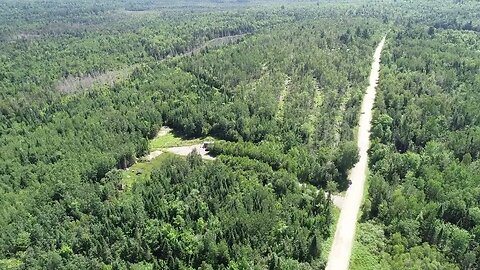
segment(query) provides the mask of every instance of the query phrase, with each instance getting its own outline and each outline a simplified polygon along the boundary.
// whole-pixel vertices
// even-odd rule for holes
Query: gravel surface
[[[203,159],[210,160],[214,160],[215,158],[209,155],[208,156],[208,152],[204,147],[203,149],[203,144],[198,144],[196,145],[188,146],[172,147],[165,150],[169,152],[178,155],[186,156],[192,152],[194,150],[198,151],[196,152],[201,155]]]

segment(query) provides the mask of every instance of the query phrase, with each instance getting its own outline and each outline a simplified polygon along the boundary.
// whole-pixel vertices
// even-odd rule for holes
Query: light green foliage
[[[92,1],[2,1],[0,5],[0,229],[0,268],[45,269],[127,269],[132,268],[177,269],[323,269],[326,241],[331,235],[332,209],[322,190],[346,189],[348,171],[356,160],[354,132],[367,79],[374,47],[390,26],[395,43],[388,43],[377,105],[381,126],[374,133],[370,208],[364,217],[382,224],[386,239],[385,256],[380,261],[382,267],[411,261],[420,267],[455,264],[467,269],[477,267],[478,241],[477,184],[479,145],[477,98],[478,44],[474,43],[478,26],[476,6],[470,1],[437,5],[436,1],[364,3],[267,1]],[[180,158],[165,154],[150,162],[136,163],[152,149],[200,142],[209,136],[220,142],[212,147],[211,152],[219,155],[216,161],[204,163],[198,155]],[[183,137],[169,135],[153,139],[164,124]]]
[[[380,262],[386,247],[386,241],[382,225],[366,222],[368,223],[359,223],[356,230],[356,238],[352,252],[350,267],[351,270],[383,269],[381,266]]]
[[[10,270],[14,270],[21,269],[23,265],[23,264],[20,260],[14,259],[0,259],[0,267],[1,269]]]
[[[322,250],[321,255],[322,253],[322,258],[325,262],[328,258],[328,257],[333,241],[335,234],[336,226],[338,219],[340,215],[340,209],[336,207],[332,207],[332,221],[330,227],[330,236],[326,239],[325,240],[322,246]]]
[[[0,2],[1,23],[0,108],[0,228],[0,258],[3,263],[29,269],[121,269],[133,268],[174,269],[264,269],[268,267],[283,269],[318,269],[324,267],[325,241],[331,234],[332,210],[322,191],[327,182],[342,183],[352,164],[341,160],[344,147],[353,138],[330,133],[332,120],[342,127],[342,133],[351,133],[355,120],[341,118],[337,103],[348,102],[345,111],[351,115],[357,114],[360,96],[352,93],[366,82],[371,52],[384,27],[379,19],[354,17],[346,22],[338,17],[358,6],[320,6],[310,3],[296,5],[243,8],[242,4],[226,3],[215,7],[209,2],[188,3],[116,2],[107,0],[96,3],[87,0],[73,3]],[[205,163],[195,154],[181,159],[166,153],[149,162],[140,161],[151,150],[198,143],[213,139],[217,142],[210,151],[220,155],[216,161]],[[165,124],[181,135],[155,136]]]

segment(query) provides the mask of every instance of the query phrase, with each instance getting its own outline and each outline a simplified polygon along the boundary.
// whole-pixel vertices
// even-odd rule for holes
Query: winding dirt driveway
[[[358,162],[351,171],[349,177],[352,183],[348,189],[343,203],[341,213],[336,228],[334,239],[328,259],[326,269],[329,270],[347,270],[349,266],[350,258],[355,235],[356,223],[359,211],[362,201],[364,186],[366,176],[368,161],[367,151],[369,147],[369,140],[372,115],[372,110],[375,98],[377,84],[379,77],[381,53],[385,42],[385,36],[376,49],[371,69],[368,87],[362,103],[361,111],[362,113],[359,120],[358,139],[358,145],[360,158]]]

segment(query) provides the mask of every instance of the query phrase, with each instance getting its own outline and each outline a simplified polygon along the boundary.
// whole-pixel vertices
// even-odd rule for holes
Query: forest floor
[[[362,202],[368,162],[368,156],[367,151],[369,147],[369,140],[372,115],[372,110],[375,98],[377,82],[379,78],[381,53],[385,42],[385,36],[377,47],[375,52],[370,74],[368,87],[362,103],[358,132],[358,145],[360,158],[358,162],[351,171],[349,177],[352,183],[346,192],[336,230],[331,250],[328,258],[326,270],[347,270],[348,268],[355,234],[356,224],[360,207]]]

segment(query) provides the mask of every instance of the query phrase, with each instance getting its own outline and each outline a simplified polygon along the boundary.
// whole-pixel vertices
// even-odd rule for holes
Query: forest
[[[370,176],[369,197],[364,204],[361,228],[360,242],[368,248],[358,251],[369,259],[359,259],[358,269],[460,269],[478,269],[480,265],[480,188],[480,165],[479,161],[480,145],[479,99],[480,75],[480,52],[478,43],[479,33],[471,28],[445,27],[437,22],[430,25],[410,25],[392,32],[390,42],[382,60],[384,65],[377,98],[372,131],[373,142],[370,151]]]
[[[6,0],[0,3],[0,269],[324,269],[336,211],[329,196],[343,192],[349,187],[348,172],[358,160],[355,133],[375,45],[388,32],[373,123],[369,186],[358,231],[376,235],[359,240],[373,266],[382,269],[476,269],[480,264],[480,202],[479,177],[480,133],[478,109],[480,22],[475,0],[440,4],[435,1],[381,1],[377,3],[358,1],[157,1],[143,0],[21,1]],[[126,185],[125,173],[151,151],[151,143],[163,126],[168,126],[183,140],[213,137],[216,142],[208,149],[217,159],[207,162],[194,152],[185,157],[163,153],[147,176]]]

